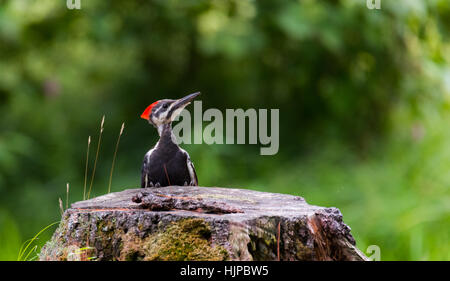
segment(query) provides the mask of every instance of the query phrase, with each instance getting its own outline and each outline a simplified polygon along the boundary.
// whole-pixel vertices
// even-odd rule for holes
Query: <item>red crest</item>
[[[148,120],[149,120],[152,109],[159,101],[157,101],[148,106],[145,110],[141,115],[141,118]]]

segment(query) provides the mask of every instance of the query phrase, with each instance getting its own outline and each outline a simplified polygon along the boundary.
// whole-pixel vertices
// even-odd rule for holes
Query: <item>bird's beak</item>
[[[172,121],[176,118],[187,105],[198,96],[200,95],[200,92],[196,92],[196,93],[191,94],[184,97],[175,101],[172,105],[169,114],[171,122]]]
[[[191,94],[184,97],[175,101],[172,106],[171,109],[171,111],[175,111],[179,112],[185,107],[193,100],[198,96],[200,95],[200,92],[196,92],[196,93]]]
[[[200,92],[196,92],[196,93],[191,94],[184,97],[176,101],[173,106],[173,109],[176,110],[180,108],[184,108],[186,106],[193,100],[198,96],[200,95]]]

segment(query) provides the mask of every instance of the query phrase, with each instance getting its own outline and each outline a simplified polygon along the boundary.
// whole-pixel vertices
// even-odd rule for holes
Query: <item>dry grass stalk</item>
[[[66,186],[66,209],[68,209],[69,195],[69,183],[67,183]]]
[[[99,153],[102,136],[102,134],[104,129],[103,125],[104,125],[105,116],[103,116],[101,123],[99,136],[97,148],[95,160],[92,174],[91,179],[88,195],[87,199],[91,198],[90,197],[91,192],[93,183],[95,176],[96,169],[98,157],[98,153]]]
[[[62,217],[64,213],[64,212],[62,199],[60,197],[59,199],[59,204],[61,215]]]
[[[119,133],[118,139],[117,140],[114,154],[111,168],[110,173],[109,183],[108,188],[108,192],[109,194],[111,190],[112,178],[113,172],[115,164],[116,157],[121,136],[123,133],[124,127],[124,123],[122,123],[121,129]]]
[[[84,183],[83,200],[87,199],[86,198],[86,192],[87,178],[88,168],[89,156],[89,152],[91,140],[91,136],[89,136],[88,139],[87,151],[86,156],[85,174],[84,179]]]

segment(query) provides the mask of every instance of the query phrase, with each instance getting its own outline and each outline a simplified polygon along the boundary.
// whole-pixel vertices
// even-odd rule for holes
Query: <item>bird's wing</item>
[[[194,186],[198,186],[198,180],[193,162],[191,160],[189,155],[185,150],[180,148],[182,152],[186,155],[187,166],[191,181],[189,184],[190,185]]]
[[[195,169],[194,165],[189,156],[188,154],[187,161],[187,165],[191,180],[193,186],[198,186],[198,180]]]
[[[149,187],[148,176],[149,178],[148,172],[149,174],[150,160],[150,156],[154,149],[151,149],[151,150],[147,152],[144,158],[144,159],[141,171],[141,188]]]

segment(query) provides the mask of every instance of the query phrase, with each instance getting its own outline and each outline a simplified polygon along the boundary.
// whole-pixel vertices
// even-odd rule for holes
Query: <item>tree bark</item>
[[[343,222],[341,213],[336,207],[328,208],[310,205],[301,197],[289,195],[228,188],[170,186],[161,188],[131,189],[109,194],[88,200],[74,203],[64,214],[61,223],[51,239],[43,248],[40,255],[40,260],[368,260],[357,248],[349,227]]]

